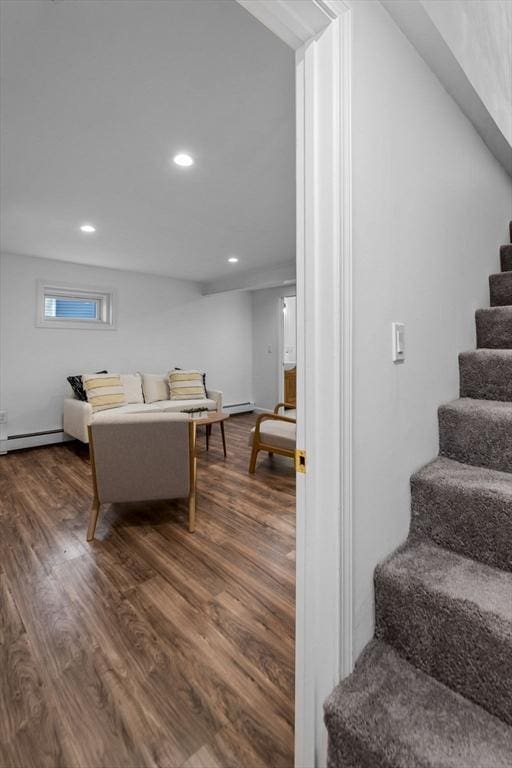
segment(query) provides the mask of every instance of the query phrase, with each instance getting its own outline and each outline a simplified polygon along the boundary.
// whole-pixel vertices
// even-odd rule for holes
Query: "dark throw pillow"
[[[70,385],[72,389],[76,399],[83,401],[87,401],[87,396],[85,390],[83,386],[82,375],[75,375],[71,376],[67,376],[67,380]],[[105,370],[100,371],[94,373],[98,374],[105,374],[109,372]]]

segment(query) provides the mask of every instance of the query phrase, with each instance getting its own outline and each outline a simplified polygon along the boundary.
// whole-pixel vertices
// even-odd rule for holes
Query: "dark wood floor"
[[[243,768],[293,767],[294,590],[295,578],[294,535],[295,478],[290,459],[263,457],[255,476],[249,477],[247,437],[255,416],[242,414],[226,421],[228,460],[222,458],[219,430],[214,426],[209,454],[204,451],[204,434],[199,439],[197,533],[187,533],[185,506],[180,502],[106,506],[93,545],[86,544],[85,535],[91,496],[91,481],[87,450],[75,443],[16,452],[0,458],[0,768],[82,767]]]

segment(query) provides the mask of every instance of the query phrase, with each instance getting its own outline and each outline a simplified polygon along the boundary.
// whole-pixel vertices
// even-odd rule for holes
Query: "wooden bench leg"
[[[98,500],[94,499],[91,509],[90,516],[89,524],[87,534],[87,541],[93,541],[96,527],[99,513],[100,504]]]
[[[254,474],[255,473],[256,463],[258,452],[259,450],[256,445],[253,444],[251,455],[249,468],[249,472],[250,474]]]

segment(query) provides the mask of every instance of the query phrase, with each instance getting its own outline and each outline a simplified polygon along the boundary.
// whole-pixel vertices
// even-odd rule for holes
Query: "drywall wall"
[[[508,0],[435,0],[421,0],[422,4],[442,36],[453,52],[470,81],[510,144],[512,144],[512,3]]]
[[[173,366],[198,368],[207,372],[207,385],[223,390],[225,404],[244,402],[252,400],[252,307],[250,294],[233,293],[204,297],[196,283],[126,271],[110,270],[33,257],[2,254],[0,258],[0,408],[8,410],[7,434],[11,436],[61,428],[63,399],[71,393],[66,380],[67,375],[103,369],[119,372],[143,371],[164,372]],[[89,286],[112,287],[116,290],[117,330],[72,330],[36,328],[36,280],[43,280]]]
[[[279,377],[280,373],[279,356],[279,348],[282,305],[280,301],[282,297],[295,295],[296,290],[294,286],[252,291],[253,332],[253,362],[252,366],[253,374],[253,394],[256,407],[272,411],[279,399]]]
[[[354,590],[356,655],[373,632],[373,573],[375,565],[407,537],[410,517],[409,478],[412,472],[434,457],[438,449],[437,406],[458,396],[457,353],[475,346],[474,310],[488,304],[487,274],[498,271],[498,245],[506,239],[512,203],[510,179],[446,91],[380,3],[359,0],[353,4],[353,66],[352,91],[354,313]],[[391,321],[406,323],[407,356],[404,365],[391,363]]]

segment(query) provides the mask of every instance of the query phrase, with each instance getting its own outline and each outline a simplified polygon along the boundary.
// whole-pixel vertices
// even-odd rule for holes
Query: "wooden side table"
[[[215,422],[220,424],[224,457],[227,457],[224,423],[227,418],[229,418],[229,414],[224,412],[210,412],[205,417],[194,419],[192,420],[198,425],[206,425],[206,447],[209,451],[209,442],[211,434],[212,426]]]

